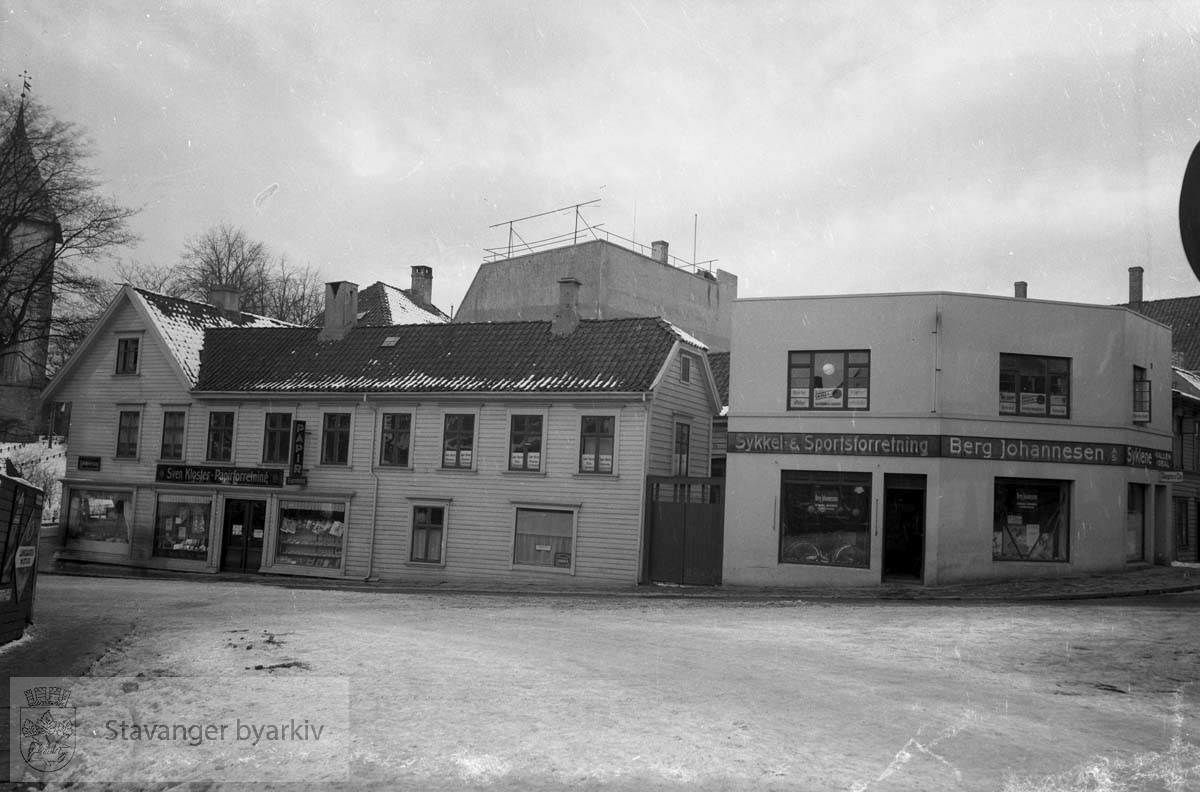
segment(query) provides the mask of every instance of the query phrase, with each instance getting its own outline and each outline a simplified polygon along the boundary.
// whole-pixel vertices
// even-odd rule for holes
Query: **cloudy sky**
[[[1184,168],[1200,136],[1200,17],[1193,2],[735,2],[704,1],[386,2],[379,0],[141,3],[124,0],[17,0],[0,6],[0,82],[15,86],[28,68],[37,98],[60,116],[84,125],[94,140],[98,173],[120,202],[143,209],[134,224],[143,241],[123,257],[143,262],[174,262],[186,238],[222,221],[237,225],[295,262],[312,263],[326,278],[408,285],[410,264],[434,267],[434,301],[445,309],[458,304],[486,250],[508,245],[507,220],[599,199],[582,210],[585,221],[641,244],[664,238],[682,259],[698,258],[740,276],[740,296],[939,290],[1011,295],[1014,280],[1028,280],[1030,297],[1108,303],[1126,300],[1128,266],[1145,266],[1147,299],[1200,293],[1178,239],[1178,196]],[[566,212],[515,227],[526,240],[574,230],[574,213]]]

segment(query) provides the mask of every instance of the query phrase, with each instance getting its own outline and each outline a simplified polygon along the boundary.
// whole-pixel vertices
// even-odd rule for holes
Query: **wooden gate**
[[[647,567],[649,581],[695,585],[718,585],[722,582],[724,478],[695,478],[647,477],[646,530],[648,549]]]

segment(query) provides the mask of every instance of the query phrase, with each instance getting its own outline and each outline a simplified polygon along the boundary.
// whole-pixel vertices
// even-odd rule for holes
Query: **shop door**
[[[1126,561],[1141,561],[1144,557],[1145,512],[1146,485],[1129,483],[1128,488],[1126,522]]]
[[[903,475],[885,474],[884,518],[883,523],[883,579],[888,580],[923,580],[926,478],[922,475]]]
[[[258,572],[262,562],[266,501],[231,499],[225,501],[223,532],[221,571],[244,572]]]

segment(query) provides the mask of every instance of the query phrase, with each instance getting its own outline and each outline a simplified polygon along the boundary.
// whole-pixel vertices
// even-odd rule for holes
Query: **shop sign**
[[[260,487],[283,487],[283,471],[279,469],[180,465],[157,465],[156,482],[202,485],[214,485]]]
[[[824,433],[729,432],[726,450],[731,453],[748,453],[906,457],[937,457],[1005,461],[1066,463],[1140,467],[1169,472],[1173,468],[1171,451],[1119,444],[1104,443],[947,435]]]
[[[15,556],[15,568],[20,569],[34,566],[37,550],[36,546],[19,546]]]
[[[101,471],[101,457],[97,456],[81,456],[77,458],[77,469],[83,471]]]
[[[1170,471],[1165,471],[1161,473],[1159,479],[1160,483],[1181,483],[1184,479],[1183,471],[1175,470]]]
[[[292,424],[292,434],[290,476],[295,477],[303,477],[306,428],[306,421],[296,420]]]

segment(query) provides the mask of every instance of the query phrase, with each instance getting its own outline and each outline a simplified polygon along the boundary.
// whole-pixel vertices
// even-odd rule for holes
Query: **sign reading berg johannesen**
[[[1122,444],[948,435],[821,433],[729,432],[726,450],[731,453],[758,453],[908,457],[933,457],[1003,461],[1052,462],[1140,467],[1162,470],[1173,469],[1171,451]]]

